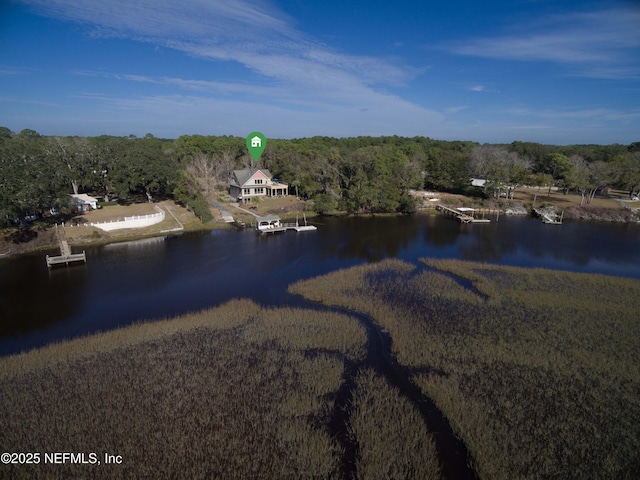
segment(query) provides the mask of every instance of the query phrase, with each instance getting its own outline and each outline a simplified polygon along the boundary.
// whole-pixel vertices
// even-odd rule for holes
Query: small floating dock
[[[283,223],[278,215],[274,215],[256,218],[256,230],[262,234],[284,232],[288,230],[292,230],[298,232],[318,230],[316,226],[307,224],[306,217],[303,213],[304,221],[304,225],[300,224],[297,217],[295,223]]]
[[[561,225],[563,220],[563,212],[560,213],[560,215],[547,213],[534,208],[534,212],[542,219],[543,223],[548,224]]]
[[[436,204],[436,210],[440,211],[457,219],[462,223],[489,223],[492,221],[490,219],[480,218],[476,218],[472,215],[475,213],[475,209],[471,208],[463,208],[453,209],[445,206],[441,204]]]
[[[52,256],[46,255],[46,259],[47,267],[51,268],[54,266],[63,264],[67,266],[70,264],[80,262],[86,263],[86,254],[84,250],[81,254],[72,254],[64,232],[64,227],[60,227],[60,229],[56,223],[56,232],[61,253],[61,256]]]

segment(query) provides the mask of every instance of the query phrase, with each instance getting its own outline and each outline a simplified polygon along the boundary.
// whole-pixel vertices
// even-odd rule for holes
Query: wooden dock
[[[277,215],[271,215],[273,216],[261,217],[257,217],[257,221],[256,230],[262,234],[284,232],[288,230],[292,230],[298,232],[317,230],[317,227],[313,225],[307,225],[306,216],[304,218],[304,225],[300,225],[297,218],[295,223],[282,223]]]
[[[56,223],[56,232],[61,253],[61,256],[52,256],[46,255],[46,259],[47,267],[51,268],[54,266],[63,264],[67,266],[71,263],[83,262],[86,263],[86,254],[84,250],[81,254],[72,254],[64,231],[64,227],[59,227]]]
[[[457,219],[462,223],[490,223],[490,219],[480,218],[482,219],[476,218],[467,212],[475,212],[471,209],[464,211],[454,209],[447,207],[441,204],[437,204],[435,208],[440,211]]]

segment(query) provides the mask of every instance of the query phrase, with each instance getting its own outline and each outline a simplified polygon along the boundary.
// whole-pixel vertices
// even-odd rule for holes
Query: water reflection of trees
[[[505,255],[513,253],[517,251],[519,244],[517,237],[514,236],[515,230],[513,226],[509,226],[507,222],[503,221],[500,225],[492,221],[492,224],[483,224],[473,225],[474,230],[473,235],[469,240],[473,240],[473,243],[468,241],[463,241],[459,250],[461,259],[484,262],[498,262]]]
[[[493,217],[490,224],[461,224],[456,220],[438,215],[415,215],[407,217],[361,217],[328,219],[322,227],[322,241],[314,242],[321,250],[325,258],[341,261],[353,259],[376,261],[389,257],[406,256],[408,250],[417,249],[419,255],[448,256],[473,261],[500,263],[508,257],[509,263],[528,266],[537,265],[548,267],[575,268],[579,269],[599,261],[615,266],[640,261],[640,256],[628,238],[636,236],[640,241],[640,227],[629,232],[630,225],[622,225],[566,222],[562,225],[544,225],[538,220],[529,218],[501,217],[497,222]]]
[[[0,277],[0,333],[0,338],[24,334],[62,321],[72,315],[77,305],[76,296],[81,296],[87,268],[84,264],[51,269],[48,273],[43,275],[43,269],[47,270],[43,254],[10,259],[4,263]]]
[[[469,224],[463,224],[452,218],[445,218],[439,215],[430,215],[425,217],[424,240],[427,245],[438,247],[443,247],[452,245],[459,241],[461,236],[468,235],[472,233],[473,226]]]
[[[389,257],[396,257],[404,250],[410,247],[420,235],[421,227],[421,222],[412,216],[391,217],[355,217],[344,219],[332,223],[331,239],[323,247],[327,255],[334,256],[341,260],[356,258],[368,261],[377,261]]]
[[[580,235],[571,234],[570,227],[550,225],[544,226],[538,221],[527,219],[506,218],[501,221],[485,225],[474,225],[473,237],[462,240],[459,249],[459,258],[472,261],[491,262],[501,262],[507,255],[519,263],[527,264],[527,258],[543,259],[551,259],[579,266],[588,264],[593,251],[580,240]]]
[[[544,225],[538,220],[529,218],[501,217],[497,222],[493,217],[490,224],[473,224],[461,225],[453,219],[431,215],[421,222],[424,230],[424,243],[428,250],[433,250],[425,254],[441,257],[444,252],[448,256],[473,261],[500,263],[508,256],[509,263],[528,266],[537,265],[547,267],[574,268],[581,269],[597,261],[609,266],[622,265],[640,261],[640,255],[630,238],[636,237],[640,242],[640,229],[633,225],[625,225],[566,222],[562,225]]]
[[[629,241],[618,236],[616,232],[622,226],[572,223],[566,223],[560,226],[554,225],[543,225],[539,221],[531,219],[506,218],[499,223],[493,223],[489,225],[474,225],[474,235],[461,240],[459,251],[459,258],[467,260],[489,262],[499,262],[506,256],[510,256],[512,261],[522,265],[531,264],[531,258],[541,260],[541,266],[550,266],[543,261],[558,262],[565,266],[583,267],[598,259],[609,264],[626,263],[638,255],[636,251],[630,251]]]

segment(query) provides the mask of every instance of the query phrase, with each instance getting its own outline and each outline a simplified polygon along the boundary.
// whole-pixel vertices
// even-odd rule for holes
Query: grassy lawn
[[[509,199],[503,198],[499,200],[492,198],[484,200],[476,198],[459,195],[443,193],[439,196],[443,204],[458,206],[470,206],[473,204],[481,204],[486,207],[494,207],[515,202],[527,205],[531,205],[535,202],[536,206],[540,206],[544,204],[554,205],[563,209],[571,207],[579,207],[581,202],[581,195],[574,192],[570,192],[566,195],[561,191],[553,191],[548,196],[548,189],[543,188],[538,191],[538,187],[518,187],[514,193],[514,199]],[[621,204],[618,200],[618,194],[614,192],[607,198],[595,197],[588,206],[592,208],[604,208],[618,210],[623,208]],[[586,199],[583,206],[587,206]]]
[[[232,214],[236,222],[243,222],[247,225],[252,225],[255,221],[255,215],[262,216],[273,215],[277,215],[282,219],[286,221],[295,221],[297,216],[302,223],[303,219],[303,215],[308,219],[315,217],[316,213],[312,211],[313,205],[313,201],[305,201],[297,199],[295,196],[288,196],[277,198],[264,198],[250,203],[239,205],[239,207],[253,213],[254,215],[228,204],[227,210]],[[223,199],[218,200],[224,205]]]
[[[520,187],[515,191],[513,200],[527,204],[532,204],[535,198],[538,206],[544,203],[554,205],[562,208],[575,207],[580,206],[581,200],[581,195],[572,191],[566,195],[560,191],[552,191],[548,197],[548,189],[543,188],[538,191],[537,187],[533,188],[527,187]],[[622,207],[615,193],[608,198],[603,198],[597,197],[593,199],[589,206],[595,208],[600,208],[621,209]],[[583,206],[587,204],[585,199]]]
[[[95,223],[122,220],[126,217],[140,215],[144,215],[157,213],[155,206],[160,204],[139,203],[141,204],[132,204],[127,206],[119,205],[109,205],[99,209],[91,211],[83,215],[79,215],[73,219],[80,222],[85,221],[91,223]]]
[[[65,221],[65,233],[70,245],[77,245],[100,244],[112,242],[132,240],[159,235],[164,235],[169,231],[177,232],[181,227],[186,231],[191,231],[227,228],[226,223],[214,221],[204,224],[190,211],[170,200],[150,204],[144,203],[126,206],[116,205],[108,205],[83,215],[77,215],[69,220]],[[17,228],[9,228],[0,232],[0,256],[19,254],[32,251],[57,249],[58,245],[54,224],[62,222],[61,217],[50,217],[37,221],[33,226],[33,230],[38,234],[34,238],[16,244],[11,241],[11,235],[16,232]],[[96,223],[122,220],[126,217],[158,213],[157,206],[165,211],[165,220],[157,224],[145,228],[123,229],[107,232],[96,227],[85,226],[91,223]]]
[[[274,214],[278,215],[282,217],[287,216],[295,218],[296,212],[301,216],[304,210],[306,216],[315,214],[311,211],[306,211],[312,204],[312,203],[297,199],[295,196],[287,196],[287,197],[264,199],[241,206],[243,208],[250,210],[258,215],[262,216]]]
[[[513,200],[504,198],[499,199],[493,198],[484,199],[445,193],[437,194],[438,202],[451,208],[464,207],[505,210],[510,208],[524,206],[523,214],[532,207],[553,207],[563,212],[564,219],[586,221],[603,221],[621,223],[640,223],[640,202],[627,201],[628,192],[612,191],[605,197],[596,197],[592,199],[591,203],[587,203],[586,197],[582,204],[582,196],[572,191],[565,195],[562,191],[553,191],[549,194],[548,189],[543,188],[538,191],[538,187],[518,187],[515,192]],[[422,208],[433,208],[435,204],[422,200]],[[422,192],[417,192],[418,199],[422,199]]]
[[[70,243],[76,244],[111,241],[162,234],[164,231],[178,229],[182,226],[187,231],[206,228],[193,213],[169,200],[151,204],[133,204],[128,206],[112,205],[77,216],[65,225],[65,232]],[[139,216],[158,213],[158,207],[165,211],[165,220],[157,224],[142,228],[122,229],[107,232],[95,227],[83,225],[87,224],[122,220],[126,217]],[[212,224],[208,226],[212,229],[216,225]]]

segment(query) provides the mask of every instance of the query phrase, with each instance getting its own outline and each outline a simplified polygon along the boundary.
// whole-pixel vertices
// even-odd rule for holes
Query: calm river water
[[[166,239],[153,239],[87,249],[87,265],[47,270],[43,253],[12,259],[0,259],[0,355],[5,355],[63,339],[114,328],[144,319],[164,318],[220,304],[232,298],[249,297],[263,304],[277,305],[293,301],[285,290],[290,283],[345,267],[395,257],[415,263],[421,257],[452,258],[531,267],[541,267],[624,276],[640,279],[640,225],[569,223],[560,226],[546,225],[535,219],[504,217],[489,224],[461,225],[453,219],[429,215],[416,215],[411,217],[355,218],[318,219],[318,231],[261,236],[250,230],[228,230],[184,235]]]

